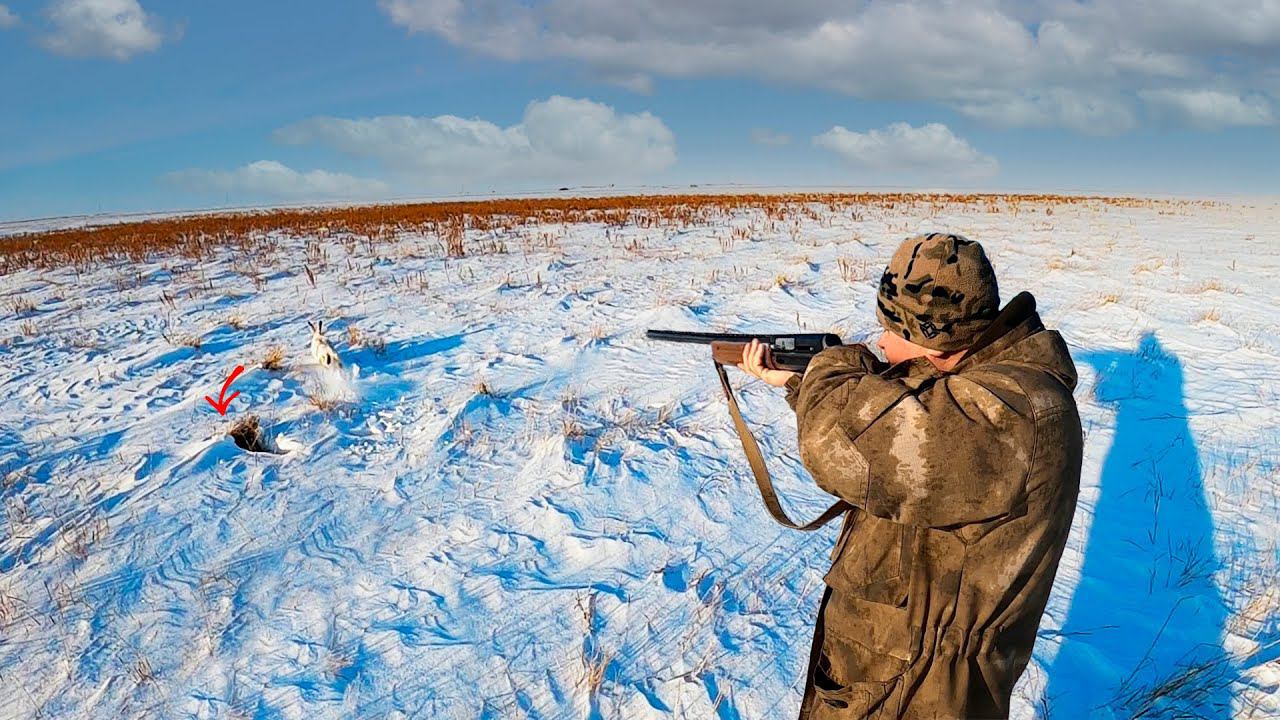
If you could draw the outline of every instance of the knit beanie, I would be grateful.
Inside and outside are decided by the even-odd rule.
[[[880,281],[877,304],[877,317],[884,328],[917,345],[941,351],[966,349],[986,329],[999,312],[999,293],[994,272],[981,245],[958,235],[941,233],[930,233],[906,239],[893,256]]]

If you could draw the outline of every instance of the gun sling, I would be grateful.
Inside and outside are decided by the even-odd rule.
[[[786,527],[803,531],[811,531],[816,530],[853,507],[842,500],[835,503],[814,520],[806,524],[799,524],[791,520],[782,507],[756,440],[744,421],[722,364],[717,361],[713,361],[720,379],[736,429],[766,509],[776,522]]]

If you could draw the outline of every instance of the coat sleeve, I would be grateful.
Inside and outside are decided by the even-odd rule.
[[[802,375],[798,373],[788,379],[786,386],[786,395],[785,399],[794,412],[799,396],[799,390],[801,383]]]
[[[882,366],[864,346],[845,346],[825,350],[812,360],[797,389],[795,405],[801,459],[820,487],[871,514],[905,524],[925,527],[952,528],[1018,515],[1025,509],[1026,483],[1034,442],[1034,423],[1026,403],[1005,387],[990,387],[967,375],[951,374],[915,387],[899,379],[885,378],[874,371]]]

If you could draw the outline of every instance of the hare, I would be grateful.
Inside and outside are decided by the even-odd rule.
[[[310,343],[311,354],[316,362],[323,366],[341,368],[343,363],[334,349],[325,338],[323,332],[323,321],[307,322],[312,332]]]

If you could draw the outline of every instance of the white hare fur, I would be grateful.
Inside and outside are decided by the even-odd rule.
[[[315,323],[308,322],[312,332],[310,344],[311,353],[316,363],[326,367],[332,367],[341,368],[343,363],[336,352],[323,335],[323,320]]]

